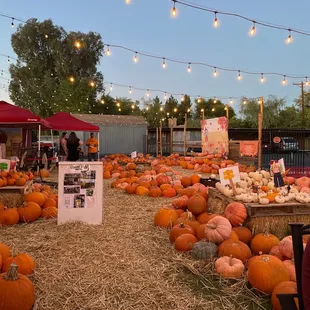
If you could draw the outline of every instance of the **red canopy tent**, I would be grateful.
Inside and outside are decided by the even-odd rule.
[[[46,119],[51,125],[53,130],[61,130],[82,131],[99,132],[99,127],[85,122],[74,117],[70,114],[65,112],[60,112]]]

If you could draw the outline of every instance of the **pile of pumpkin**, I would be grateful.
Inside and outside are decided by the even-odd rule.
[[[40,218],[40,217],[46,219],[56,218],[58,213],[57,204],[58,206],[58,195],[52,192],[51,188],[46,185],[42,185],[36,182],[33,186],[33,191],[29,193],[24,196],[24,204],[16,208],[7,208],[4,204],[0,203],[0,225],[14,225],[20,222],[28,223],[33,222]]]
[[[26,253],[22,253],[12,257],[10,249],[7,245],[0,243],[0,271],[3,271],[0,275],[0,305],[2,310],[11,310],[15,309],[24,310],[31,310],[35,302],[35,294],[34,285],[28,277],[30,275],[34,272],[35,263],[32,257]]]
[[[1,171],[0,174],[0,187],[13,186],[24,186],[28,180],[32,180],[34,177],[34,175],[30,172],[25,172],[27,173],[22,172],[18,172],[14,170],[10,170],[9,172],[5,171]]]
[[[296,292],[296,281],[295,266],[293,260],[293,251],[292,236],[287,236],[280,241],[275,235],[268,232],[253,236],[250,230],[242,225],[247,216],[246,208],[240,202],[234,202],[228,205],[222,215],[207,213],[207,206],[208,196],[202,192],[197,192],[189,197],[185,195],[173,200],[171,205],[159,209],[155,215],[154,222],[155,226],[169,228],[169,238],[174,247],[178,251],[190,253],[193,258],[204,260],[215,260],[214,272],[221,277],[233,279],[245,278],[247,269],[247,279],[251,286],[261,292],[272,295],[272,303],[275,309],[281,309],[276,294]]]

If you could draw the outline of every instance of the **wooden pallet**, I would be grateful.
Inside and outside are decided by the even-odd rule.
[[[5,192],[6,193],[11,192],[9,193],[15,192],[16,194],[16,192],[20,193],[24,195],[30,192],[31,192],[32,187],[33,183],[33,180],[30,180],[29,182],[28,180],[24,186],[10,186],[0,187],[0,195]]]

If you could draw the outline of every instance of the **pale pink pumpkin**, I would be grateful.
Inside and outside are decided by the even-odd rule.
[[[295,265],[293,261],[291,260],[285,260],[284,259],[283,264],[287,270],[289,274],[290,278],[290,281],[296,282],[296,276]]]
[[[278,245],[279,250],[282,255],[290,259],[293,258],[293,249],[292,236],[287,236],[282,239]]]
[[[280,253],[279,248],[278,246],[273,246],[275,247],[271,247],[273,248],[271,249],[269,254],[274,256],[278,258],[283,261],[284,260],[284,256]]]
[[[205,229],[205,236],[207,240],[217,243],[221,243],[222,242],[230,237],[232,231],[232,227],[230,221],[225,218],[221,216],[216,216],[207,223]]]

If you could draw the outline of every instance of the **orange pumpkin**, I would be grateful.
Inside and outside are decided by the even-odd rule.
[[[15,183],[17,186],[24,186],[26,183],[27,182],[26,179],[21,177],[22,178],[18,178]]]
[[[295,282],[289,281],[285,281],[280,283],[275,286],[272,292],[271,301],[272,305],[274,310],[282,310],[279,299],[278,300],[277,294],[296,294],[297,292],[297,286]],[[296,298],[294,298],[297,309],[299,309],[298,306],[298,299]]]
[[[149,189],[147,188],[142,186],[138,186],[136,189],[136,194],[139,196],[144,196],[148,195],[149,191]]]
[[[183,196],[176,198],[172,200],[172,205],[176,208],[184,209],[188,206],[187,205],[189,199],[188,196],[184,195]]]
[[[231,202],[226,208],[224,212],[224,216],[229,220],[233,227],[234,226],[241,226],[247,217],[247,211],[245,207],[242,203],[236,202]]]
[[[5,209],[0,211],[0,224],[3,225],[14,225],[18,223],[19,221],[19,213],[18,213],[16,208],[5,208]]]
[[[20,274],[27,275],[32,274],[35,268],[35,263],[33,259],[30,255],[23,253],[21,254],[19,254],[14,257],[10,257],[5,260],[4,260],[2,268],[3,271],[6,272],[8,271],[12,263],[16,263],[18,265],[18,269]]]
[[[177,237],[181,235],[181,234],[185,234],[185,233],[194,235],[194,231],[191,226],[187,225],[183,224],[185,223],[181,223],[172,227],[172,228],[170,231],[169,238],[171,243],[174,243]]]
[[[152,197],[161,197],[163,194],[160,188],[156,186],[152,187],[151,187],[149,191],[149,196]]]
[[[239,238],[236,232],[232,230],[231,234],[229,238],[229,240],[238,241],[239,241]]]
[[[156,213],[154,218],[154,222],[155,226],[164,227],[168,228],[172,227],[174,222],[178,219],[178,216],[175,210],[171,209],[161,208]]]
[[[233,227],[233,231],[236,232],[240,240],[245,243],[249,245],[250,244],[252,239],[252,235],[251,231],[247,227],[241,226],[237,227]]]
[[[187,204],[188,210],[192,212],[193,214],[198,215],[206,211],[207,209],[207,203],[204,197],[198,194],[193,195],[195,196],[190,197]]]
[[[278,245],[280,241],[276,236],[267,232],[265,233],[258,234],[252,239],[251,244],[251,248],[254,254],[257,255],[261,252],[263,253],[261,254],[269,254],[271,250],[273,247]]]
[[[196,232],[196,236],[198,240],[201,240],[206,239],[205,234],[205,229],[207,224],[201,224],[197,227]]]
[[[2,256],[2,260],[4,261],[5,260],[11,256],[11,252],[9,247],[5,244],[4,243],[0,243],[0,256]]]
[[[19,213],[20,221],[25,222],[32,222],[36,220],[40,217],[41,213],[41,209],[39,205],[37,203],[33,202],[30,202],[26,203],[17,209],[18,213]]]
[[[190,177],[188,176],[183,176],[180,181],[181,181],[182,186],[184,187],[188,187],[192,185],[192,181]]]
[[[131,194],[135,194],[136,190],[139,185],[136,183],[131,183],[133,184],[128,184],[125,189],[126,193]]]
[[[216,216],[217,216],[217,214],[207,213],[208,212],[204,212],[202,213],[198,216],[197,221],[201,224],[205,224],[209,222],[210,220]]]
[[[174,197],[178,194],[177,193],[175,189],[173,188],[167,188],[163,193],[165,197],[169,198]]]
[[[200,183],[200,179],[201,179],[199,175],[195,174],[191,176],[191,182],[192,186],[193,184]]]
[[[231,240],[232,239],[227,239],[220,244],[218,248],[218,252],[220,256],[231,256],[234,258],[240,259],[244,264],[252,255],[250,248],[247,245],[241,241]]]
[[[47,207],[49,208],[42,209],[41,213],[41,217],[45,219],[57,218],[58,213],[58,209],[55,207]]]
[[[186,252],[192,250],[192,249],[194,245],[198,240],[197,239],[194,235],[186,233],[185,233],[176,238],[175,243],[175,248],[177,251]]]
[[[36,203],[41,207],[42,207],[46,199],[46,196],[45,198],[44,194],[37,192],[33,192],[28,194],[24,197],[25,202],[32,202]]]
[[[55,209],[57,205],[54,199],[48,198],[44,203],[42,207],[43,208],[55,207]]]
[[[110,171],[104,171],[103,176],[104,179],[110,179],[111,178],[111,174]]]

